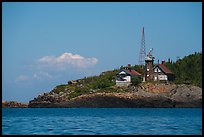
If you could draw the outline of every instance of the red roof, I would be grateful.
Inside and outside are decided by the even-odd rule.
[[[141,75],[141,74],[133,69],[129,70],[124,70],[127,72],[132,75],[138,76]]]
[[[152,53],[151,55],[149,52],[147,56],[152,56]]]
[[[164,64],[160,64],[157,66],[160,66],[158,67],[162,69],[164,73],[169,74],[173,74],[173,72],[171,72]]]

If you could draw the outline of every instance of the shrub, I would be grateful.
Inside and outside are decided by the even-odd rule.
[[[142,82],[142,78],[140,77],[135,77],[135,76],[131,78],[131,81],[132,85],[136,86],[140,84]]]

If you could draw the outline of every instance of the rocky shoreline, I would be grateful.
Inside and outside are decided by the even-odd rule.
[[[154,86],[146,84],[145,86],[136,87],[132,86],[127,89],[130,91],[123,93],[94,93],[84,94],[71,99],[66,99],[66,93],[62,93],[58,94],[51,92],[40,95],[29,102],[28,107],[31,108],[53,108],[57,107],[64,108],[74,108],[72,107],[79,108],[83,107],[90,108],[202,108],[202,88],[194,86],[184,84],[180,85],[162,84]]]
[[[2,101],[2,108],[27,108],[28,106],[28,104],[26,103],[22,103],[15,101]]]

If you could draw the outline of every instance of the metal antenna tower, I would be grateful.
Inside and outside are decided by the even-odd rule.
[[[139,65],[145,65],[145,58],[146,54],[145,43],[145,39],[144,30],[144,26],[142,29],[142,33],[141,46],[139,56]]]

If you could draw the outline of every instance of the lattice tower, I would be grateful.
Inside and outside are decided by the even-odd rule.
[[[144,27],[142,29],[142,35],[141,42],[141,46],[139,56],[139,65],[145,65],[145,59],[146,53],[145,44],[145,40]]]

